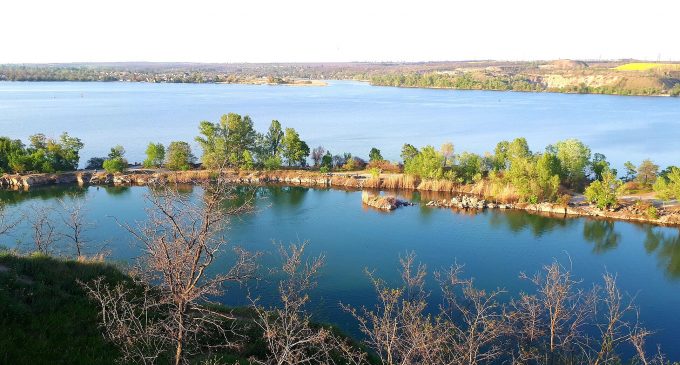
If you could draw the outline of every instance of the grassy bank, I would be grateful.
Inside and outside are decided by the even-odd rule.
[[[0,364],[66,364],[71,365],[116,364],[120,354],[117,348],[105,340],[99,327],[99,310],[97,304],[88,298],[85,291],[79,282],[89,282],[103,276],[105,284],[112,286],[121,283],[134,286],[132,279],[114,264],[100,261],[62,259],[39,254],[20,255],[7,251],[0,251]],[[263,359],[266,355],[266,346],[262,339],[262,332],[253,323],[256,314],[252,308],[229,308],[213,304],[209,307],[237,318],[235,326],[244,337],[244,345],[234,349],[210,351],[210,358],[221,364],[249,364],[248,358]],[[313,324],[317,328],[323,326],[344,337],[336,328],[327,325]],[[201,356],[192,360],[192,364],[202,364],[208,357]]]

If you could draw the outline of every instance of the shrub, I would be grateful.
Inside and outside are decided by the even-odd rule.
[[[167,152],[166,159],[165,163],[167,168],[171,170],[188,170],[190,166],[195,160],[195,158],[188,143],[181,141],[172,141],[168,147]]]
[[[321,166],[320,170],[318,170],[322,173],[328,173],[330,171],[329,167],[325,166]]]
[[[401,172],[401,168],[399,165],[391,163],[390,161],[385,160],[382,160],[378,161],[372,161],[368,163],[367,168],[371,169],[372,168],[377,168],[382,171],[385,172],[397,173]]]
[[[651,205],[650,205],[645,212],[647,217],[650,219],[658,219],[659,217],[659,212],[657,208],[655,206]]]
[[[588,201],[595,204],[598,208],[603,209],[614,206],[617,202],[617,193],[622,183],[610,170],[607,170],[603,173],[602,180],[593,181],[586,189],[584,193],[585,196]]]
[[[109,173],[123,172],[127,167],[128,165],[127,159],[126,161],[123,157],[113,157],[115,158],[108,159],[103,162],[103,168]]]
[[[282,163],[281,157],[277,156],[272,156],[270,157],[269,157],[263,161],[263,167],[267,170],[275,170],[280,168]]]
[[[380,169],[376,168],[371,168],[368,170],[370,174],[373,178],[377,178],[379,177],[381,172]]]

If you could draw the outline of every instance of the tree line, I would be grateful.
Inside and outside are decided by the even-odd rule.
[[[379,176],[381,172],[399,172],[422,179],[464,185],[486,181],[491,185],[492,195],[502,195],[511,187],[512,193],[518,200],[531,203],[563,201],[568,191],[583,192],[588,200],[603,209],[615,206],[621,194],[654,191],[661,200],[677,199],[680,195],[680,168],[671,165],[663,170],[649,159],[642,161],[638,167],[628,160],[624,166],[625,174],[621,179],[602,153],[593,153],[589,147],[577,139],[566,139],[547,146],[543,151],[531,151],[526,138],[498,142],[492,152],[481,155],[464,151],[456,154],[452,142],[445,143],[438,149],[432,146],[416,147],[407,143],[403,145],[398,164],[385,160],[378,148],[374,147],[368,152],[368,161],[348,153],[334,155],[321,145],[311,149],[294,128],[284,128],[278,120],[273,120],[265,132],[257,132],[250,116],[231,113],[222,116],[218,122],[202,121],[198,127],[199,135],[194,139],[203,150],[199,159],[194,155],[187,141],[173,141],[166,148],[162,143],[149,142],[143,166],[147,168],[165,168],[171,170],[187,170],[198,166],[198,161],[204,169],[234,168],[247,170],[258,169],[272,170],[287,167],[315,169],[321,172],[367,170],[374,176]],[[0,172],[46,172],[69,171],[77,169],[83,142],[64,133],[58,138],[49,138],[40,133],[29,137],[30,144],[26,146],[19,140],[0,136]],[[85,169],[103,169],[110,173],[121,172],[129,167],[123,146],[118,145],[111,148],[108,156],[89,158]]]
[[[680,96],[680,84],[676,84],[664,89],[651,87],[643,88],[632,88],[616,85],[590,86],[584,83],[577,85],[569,85],[558,88],[550,88],[543,83],[529,76],[520,74],[510,75],[489,75],[478,72],[451,73],[447,72],[426,72],[422,73],[400,73],[373,75],[370,79],[371,85],[382,86],[432,88],[442,88],[466,90],[520,91],[529,92],[543,92],[541,91],[568,93],[628,95],[658,95],[666,92],[671,96]]]

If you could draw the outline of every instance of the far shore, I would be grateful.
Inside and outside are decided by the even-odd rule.
[[[463,185],[431,181],[423,181],[401,173],[386,173],[375,176],[365,171],[336,172],[322,173],[317,171],[299,170],[246,171],[242,170],[198,170],[176,171],[149,169],[131,169],[123,173],[111,174],[105,172],[87,171],[80,171],[49,174],[7,174],[0,176],[0,188],[12,190],[28,190],[33,187],[74,184],[88,185],[140,186],[169,183],[196,184],[213,180],[218,174],[229,183],[244,185],[266,185],[270,184],[356,190],[413,191],[436,193],[443,193],[446,197],[437,196],[425,197],[422,204],[433,207],[470,210],[499,209],[514,209],[556,217],[579,216],[641,222],[665,226],[680,226],[680,203],[662,204],[649,194],[629,195],[621,198],[617,209],[601,210],[585,202],[582,195],[572,194],[569,203],[539,203],[533,204],[514,201],[502,201],[491,196],[486,189],[484,181],[474,184]],[[659,208],[659,216],[655,218],[647,216],[642,208],[638,207],[637,202],[655,205]]]

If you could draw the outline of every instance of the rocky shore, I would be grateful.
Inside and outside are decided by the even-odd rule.
[[[435,184],[421,184],[402,175],[383,177],[373,177],[356,173],[323,173],[300,170],[256,171],[240,171],[226,170],[222,171],[194,170],[174,172],[139,169],[117,174],[84,171],[50,174],[0,175],[0,188],[26,190],[32,187],[65,184],[96,185],[147,185],[172,183],[195,184],[214,179],[218,174],[229,183],[251,185],[278,184],[314,187],[354,189],[394,189],[428,191],[441,191],[458,194],[451,199],[428,200],[425,204],[432,207],[450,208],[472,210],[495,209],[514,209],[560,216],[584,216],[643,222],[660,225],[680,226],[680,212],[661,208],[657,217],[651,217],[629,205],[617,210],[601,210],[584,203],[572,203],[565,205],[546,203],[531,204],[523,203],[501,203],[486,199],[472,188],[463,186],[449,190],[442,190]],[[383,196],[366,194],[361,200],[369,206],[388,211],[407,204],[396,199],[389,199]],[[395,183],[398,177],[399,184]]]

